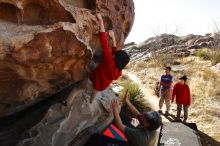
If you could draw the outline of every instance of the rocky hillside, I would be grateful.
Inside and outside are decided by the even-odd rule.
[[[162,34],[158,36],[150,38],[143,42],[137,45],[134,43],[130,43],[126,45],[125,46],[129,53],[132,57],[133,60],[146,59],[147,59],[153,55],[151,54],[158,54],[156,53],[163,54],[174,54],[174,56],[188,56],[194,54],[196,50],[203,48],[213,48],[213,46],[219,46],[220,38],[220,33],[217,33],[213,34],[207,34],[204,36],[200,35],[196,35],[190,34],[186,36],[180,37],[174,35],[166,34]]]
[[[43,0],[0,0],[0,102],[0,146],[11,145],[40,145],[44,146],[53,145],[80,145],[75,143],[76,137],[85,129],[97,125],[93,131],[101,129],[110,121],[111,117],[102,119],[104,113],[106,113],[102,105],[106,106],[110,103],[105,103],[97,101],[90,105],[88,105],[84,91],[91,91],[90,86],[83,85],[89,85],[86,79],[88,76],[88,71],[92,62],[97,62],[97,58],[101,58],[101,46],[99,38],[99,28],[95,14],[98,10],[102,15],[105,23],[106,30],[114,28],[116,36],[117,45],[122,47],[127,36],[133,24],[134,18],[134,5],[132,0],[122,0],[118,1],[114,0],[51,0],[47,1]],[[56,95],[60,97],[58,101],[52,98],[55,93],[67,88],[71,91]],[[43,106],[45,101],[47,106]],[[27,131],[32,127],[31,131]],[[91,135],[87,132],[87,136]]]

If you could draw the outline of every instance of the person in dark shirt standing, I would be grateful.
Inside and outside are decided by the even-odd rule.
[[[173,103],[175,98],[176,98],[177,110],[177,120],[180,120],[180,116],[182,108],[183,106],[184,112],[184,118],[183,122],[185,123],[188,118],[188,107],[190,106],[191,102],[191,98],[189,86],[186,84],[187,78],[187,76],[181,76],[183,77],[179,78],[179,82],[175,84],[173,89],[172,96],[172,103]]]
[[[173,76],[169,73],[171,73],[171,66],[170,68],[169,66],[165,68],[165,75],[162,75],[160,81],[160,93],[159,108],[159,112],[162,113],[162,108],[165,100],[166,108],[166,112],[164,113],[169,114],[170,107],[171,91],[171,87],[173,80]]]

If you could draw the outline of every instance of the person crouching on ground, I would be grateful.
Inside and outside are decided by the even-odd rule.
[[[130,101],[128,95],[127,91],[124,97],[125,102],[128,107],[129,111],[132,113],[133,117],[134,118],[138,119],[139,123],[140,123],[138,127],[130,128],[123,124],[118,110],[119,108],[119,101],[116,99],[114,99],[112,103],[112,107],[115,123],[115,124],[124,134],[127,139],[127,145],[130,146],[150,146],[154,145],[155,141],[155,137],[156,131],[161,125],[162,124],[162,120],[160,115],[159,113],[155,111],[140,113],[136,108]]]
[[[102,47],[103,55],[101,60],[97,68],[93,71],[89,77],[89,78],[93,85],[94,89],[94,91],[92,96],[90,99],[90,103],[92,103],[92,102],[95,97],[97,92],[105,90],[112,82],[113,80],[117,80],[122,74],[122,68],[123,70],[130,60],[129,56],[126,52],[122,50],[118,50],[116,46],[116,41],[115,36],[113,30],[109,31],[109,35],[112,41],[112,49],[110,50],[108,43],[106,34],[104,24],[102,17],[100,13],[96,13],[97,17],[100,27],[100,36]]]
[[[184,114],[184,118],[183,122],[186,122],[188,118],[188,109],[191,103],[191,99],[189,86],[186,84],[187,78],[187,76],[181,76],[183,77],[179,78],[179,82],[174,85],[172,96],[172,103],[173,103],[175,98],[176,98],[177,110],[177,120],[180,120],[180,116],[182,108],[183,106]]]

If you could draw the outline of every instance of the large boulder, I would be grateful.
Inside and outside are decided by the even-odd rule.
[[[111,102],[113,98],[116,98],[114,91],[110,88],[98,94],[96,99],[91,103],[89,101],[89,96],[92,89],[91,84],[88,84],[87,79],[76,84],[67,86],[65,89],[42,101],[37,104],[11,116],[2,118],[0,120],[0,146],[61,146],[83,146],[88,139],[92,134],[100,132],[111,123],[113,118],[111,113],[108,112],[111,106]]]
[[[101,48],[99,37],[99,28],[95,14],[98,10],[103,16],[106,28],[110,29],[114,28],[118,47],[122,47],[125,40],[132,26],[134,19],[134,5],[132,0],[44,0],[0,0],[0,102],[0,117],[7,116],[22,110],[44,99],[50,95],[63,88],[68,84],[76,83],[88,76],[88,65],[92,60],[93,56],[100,56]]]

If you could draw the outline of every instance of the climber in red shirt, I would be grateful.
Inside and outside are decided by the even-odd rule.
[[[175,84],[173,89],[172,96],[172,104],[174,100],[174,98],[176,98],[177,110],[177,120],[180,120],[180,116],[182,108],[183,105],[184,113],[184,118],[183,122],[185,123],[188,117],[188,107],[190,106],[191,102],[190,90],[188,85],[186,84],[187,78],[187,76],[181,76],[183,77],[179,78],[179,82]]]
[[[98,13],[97,16],[99,22],[100,28],[100,37],[102,46],[102,50],[103,54],[102,58],[98,66],[91,74],[89,78],[90,80],[93,84],[94,89],[97,91],[102,91],[106,89],[112,82],[113,80],[117,80],[122,74],[122,71],[128,63],[130,59],[128,54],[125,51],[121,50],[117,50],[116,45],[116,41],[114,33],[111,29],[109,32],[109,35],[112,41],[112,49],[110,49],[108,43],[104,25],[102,17],[100,13]],[[96,94],[94,94],[93,97],[90,98],[90,104],[92,101]]]

